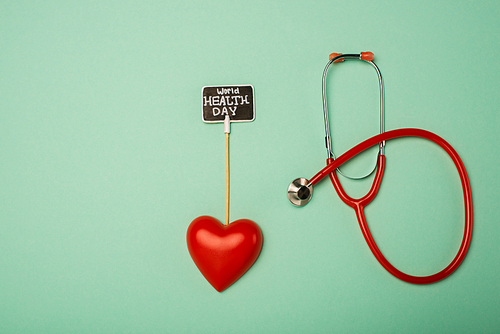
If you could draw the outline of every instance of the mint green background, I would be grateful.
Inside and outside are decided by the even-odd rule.
[[[426,332],[455,333],[500,331],[499,165],[500,3],[496,1],[362,1],[348,1],[147,1],[51,1],[39,2],[1,1],[0,8],[0,333],[347,333]],[[460,268],[443,282],[419,287],[392,278],[375,260],[362,237],[353,211],[339,200],[328,181],[315,186],[314,200],[304,208],[292,207],[284,194],[290,181],[298,176],[311,177],[325,165],[320,78],[330,52],[357,52],[372,50],[386,82],[386,129],[417,127],[433,131],[449,141],[461,155],[470,177],[474,201],[474,233],[469,253]],[[396,267],[410,274],[423,275],[440,271],[455,255],[463,233],[463,202],[458,176],[450,159],[436,146],[420,139],[403,139],[387,142],[387,170],[378,196],[365,212],[379,246]],[[225,201],[224,137],[222,124],[204,124],[201,119],[201,89],[204,85],[253,84],[256,98],[256,121],[231,126],[231,220],[250,218],[261,226],[265,239],[262,253],[252,269],[221,295],[206,282],[190,259],[185,242],[186,227],[197,216],[207,214],[224,221]],[[376,74],[366,63],[348,62],[332,68],[328,82],[335,153],[339,154],[378,131],[378,96]],[[373,150],[345,166],[346,172],[361,174],[372,166]],[[350,195],[362,196],[368,189],[370,180],[358,183],[342,181]]]

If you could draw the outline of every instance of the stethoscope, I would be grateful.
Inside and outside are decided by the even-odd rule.
[[[473,208],[470,182],[464,165],[458,154],[449,143],[435,134],[425,130],[413,128],[404,128],[385,132],[384,125],[384,103],[383,80],[379,69],[373,61],[373,52],[362,52],[358,54],[331,54],[323,74],[322,90],[327,154],[328,152],[327,165],[309,180],[302,178],[295,179],[288,187],[288,197],[292,204],[299,206],[303,206],[309,202],[312,197],[314,185],[328,175],[337,193],[343,202],[354,209],[362,232],[369,247],[376,258],[385,269],[394,276],[404,281],[415,284],[429,284],[444,279],[457,269],[465,257],[471,241],[473,220]],[[384,173],[385,161],[384,149],[386,141],[400,137],[419,137],[432,141],[441,147],[450,157],[454,163],[460,178],[464,197],[465,223],[464,235],[458,252],[449,265],[439,272],[428,276],[412,276],[398,270],[385,258],[377,246],[371,234],[365,218],[364,209],[376,196]],[[375,69],[378,75],[380,90],[380,133],[358,144],[337,158],[332,151],[326,94],[326,78],[329,67],[333,63],[341,62],[346,59],[353,59],[362,60],[372,65]],[[375,145],[379,145],[377,162],[375,168],[367,175],[360,177],[348,177],[355,179],[365,178],[377,170],[370,191],[363,197],[358,199],[351,198],[344,190],[337,176],[337,172],[342,173],[339,168],[343,164],[358,154]]]

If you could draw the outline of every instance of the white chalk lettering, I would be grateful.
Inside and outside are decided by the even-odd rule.
[[[219,108],[215,107],[212,108],[213,116],[218,116],[221,112]]]
[[[228,115],[228,111],[226,107],[224,107],[223,106],[221,115]]]
[[[212,96],[208,96],[208,98],[207,100],[207,96],[203,96],[204,102],[204,106],[207,106],[207,104],[210,106],[212,106]]]
[[[220,98],[219,96],[214,96],[213,95],[212,100],[213,105],[217,106],[221,104],[219,102]]]
[[[241,104],[250,104],[248,100],[248,95],[245,95],[244,99],[243,96],[240,96],[241,100]]]
[[[234,117],[236,115],[235,111],[236,112],[237,107],[231,107],[230,105],[229,109]]]
[[[225,88],[221,87],[219,90],[219,88],[215,89],[217,90],[217,94],[221,95],[228,94],[239,94],[239,87],[235,88]]]

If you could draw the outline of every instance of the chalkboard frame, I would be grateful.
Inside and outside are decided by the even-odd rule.
[[[211,85],[203,86],[201,90],[202,107],[201,109],[203,122],[208,123],[223,123],[225,119],[215,120],[209,120],[205,118],[204,101],[203,97],[205,97],[204,92],[206,88],[227,88],[250,87],[252,95],[251,101],[252,109],[252,119],[234,119],[230,117],[230,123],[237,122],[235,123],[244,122],[251,122],[255,120],[255,90],[252,84],[239,84],[237,85]]]

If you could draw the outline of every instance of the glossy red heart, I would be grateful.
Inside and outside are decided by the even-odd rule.
[[[187,244],[190,255],[198,268],[202,274],[207,280],[217,291],[221,292],[229,287],[236,281],[251,267],[258,257],[262,248],[263,240],[262,232],[256,223],[247,219],[241,219],[233,222],[228,225],[224,225],[217,219],[210,216],[200,216],[192,221],[187,230]]]

